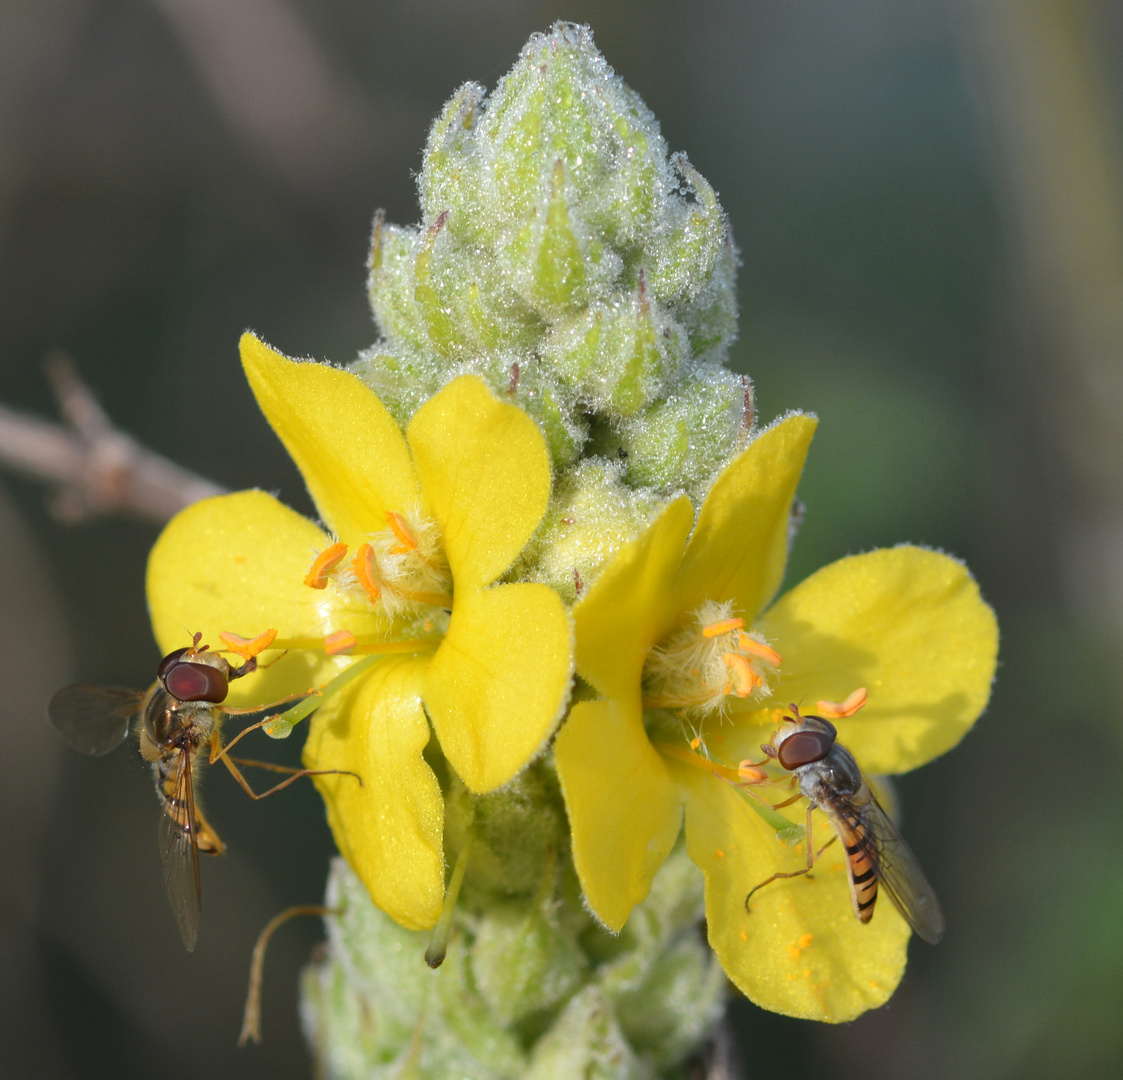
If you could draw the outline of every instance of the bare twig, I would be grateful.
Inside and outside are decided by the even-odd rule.
[[[0,405],[0,462],[15,471],[58,486],[50,502],[52,513],[61,521],[76,522],[98,514],[124,513],[162,524],[186,506],[201,499],[223,493],[224,489],[141,446],[136,440],[115,428],[66,355],[56,352],[45,359],[45,368],[67,426],[50,423]]]

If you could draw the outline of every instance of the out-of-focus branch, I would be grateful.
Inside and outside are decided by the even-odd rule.
[[[55,424],[0,406],[0,463],[14,470],[57,487],[49,506],[59,521],[76,522],[98,514],[123,513],[161,524],[186,506],[201,499],[223,493],[224,489],[141,446],[136,440],[115,428],[66,355],[55,353],[46,359],[45,368],[67,426]]]
[[[375,120],[336,78],[330,59],[326,57],[287,0],[151,0],[171,22],[217,104],[229,122],[270,155],[276,167],[300,188],[337,184],[339,168],[352,157],[354,145]]]

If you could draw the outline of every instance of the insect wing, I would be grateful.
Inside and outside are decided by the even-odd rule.
[[[100,756],[112,751],[127,737],[131,721],[138,711],[144,698],[143,692],[117,687],[86,685],[70,685],[58,691],[48,703],[48,715],[55,728],[78,750],[89,755]]]
[[[193,951],[198,937],[201,908],[201,892],[197,838],[199,823],[196,811],[191,772],[191,754],[184,754],[171,798],[165,800],[164,812],[159,823],[159,846],[166,892],[185,946],[188,951]]]
[[[871,802],[862,808],[862,819],[877,848],[877,863],[880,880],[891,900],[917,935],[930,944],[937,944],[945,931],[945,920],[934,890],[927,880],[915,855],[875,798],[871,798]]]

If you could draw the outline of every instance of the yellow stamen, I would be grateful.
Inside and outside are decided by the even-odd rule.
[[[745,624],[743,618],[728,618],[710,624],[702,628],[702,633],[705,638],[712,638],[736,630],[741,630]]]
[[[326,587],[329,573],[343,560],[347,552],[347,546],[340,542],[335,542],[317,556],[303,582],[306,586],[321,590]]]
[[[328,635],[324,640],[323,650],[328,655],[340,655],[349,654],[354,648],[357,641],[356,637],[351,631],[341,630]]]
[[[219,637],[227,647],[228,650],[240,656],[246,661],[258,655],[271,645],[277,636],[277,629],[269,629],[251,640],[231,632],[220,632]]]
[[[440,639],[401,641],[363,641],[357,639],[351,650],[351,654],[362,655],[406,653],[419,654],[434,651],[440,645]],[[275,647],[281,649],[325,651],[329,639],[313,638],[276,639]]]
[[[675,745],[658,742],[653,744],[656,750],[662,753],[676,758],[735,784],[741,780],[737,771],[702,757]]]
[[[778,668],[782,663],[782,658],[775,650],[741,632],[738,636],[738,646],[741,651],[764,660],[771,665]]]
[[[846,718],[854,715],[867,703],[868,697],[867,689],[863,687],[855,690],[841,703],[820,700],[817,704],[817,711],[820,716],[827,719],[835,719]]]
[[[380,599],[382,591],[378,576],[377,566],[372,546],[368,543],[364,543],[358,549],[351,566],[353,572],[360,585],[371,601],[376,604]]]
[[[740,698],[747,697],[753,691],[760,681],[747,659],[739,653],[727,652],[722,655],[722,660],[730,677],[730,691]]]
[[[395,536],[399,541],[399,545],[389,549],[392,554],[401,554],[414,550],[417,546],[417,541],[409,530],[402,516],[390,510],[386,516],[386,520]]]

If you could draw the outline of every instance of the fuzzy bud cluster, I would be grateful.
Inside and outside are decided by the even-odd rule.
[[[751,396],[745,381],[722,366],[736,328],[735,275],[737,259],[724,213],[712,188],[681,154],[670,155],[653,114],[598,53],[587,28],[558,23],[548,34],[535,35],[490,98],[477,84],[466,84],[450,100],[431,128],[419,181],[422,222],[405,228],[376,220],[370,255],[369,297],[381,336],[354,367],[403,425],[419,405],[461,372],[474,372],[532,416],[545,435],[555,469],[559,497],[595,510],[580,521],[554,507],[537,547],[538,563],[519,568],[574,598],[574,569],[595,575],[605,523],[615,535],[633,531],[673,491],[702,496],[712,478],[736,451],[751,424]]]
[[[404,1077],[472,1077],[481,1080],[658,1080],[685,1075],[685,1064],[722,1012],[726,977],[697,929],[703,882],[681,848],[664,865],[647,900],[636,908],[622,936],[606,935],[582,908],[571,865],[555,856],[560,835],[550,813],[541,814],[540,776],[524,775],[511,789],[476,801],[476,827],[492,836],[484,851],[473,855],[477,895],[466,899],[476,914],[460,921],[442,968],[435,973],[418,961],[428,935],[404,929],[374,906],[359,880],[341,858],[334,861],[325,901],[336,914],[327,920],[328,944],[318,962],[304,972],[302,1019],[321,1074],[340,1080],[397,1080]],[[490,888],[490,903],[478,892]]]

